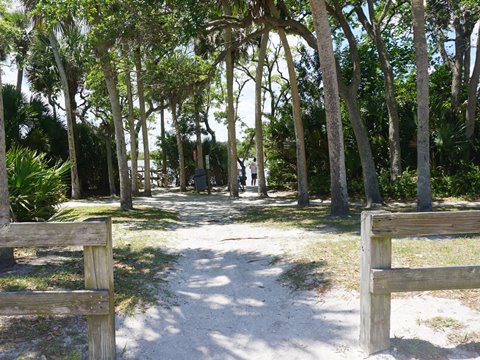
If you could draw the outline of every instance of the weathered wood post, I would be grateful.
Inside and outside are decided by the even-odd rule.
[[[391,269],[391,237],[381,236],[374,236],[372,233],[372,215],[383,212],[375,211],[364,211],[361,215],[361,280],[360,303],[360,345],[363,350],[369,354],[388,349],[390,346],[390,320],[391,294],[373,294],[370,290],[370,276],[372,268],[379,269]]]
[[[87,316],[88,330],[88,337],[89,359],[114,360],[116,351],[115,338],[115,317],[114,304],[113,271],[112,232],[112,223],[110,218],[93,218],[85,221],[104,221],[106,228],[106,246],[84,246],[84,257],[85,289],[101,289],[108,290],[109,296],[109,311],[108,315],[103,315]]]

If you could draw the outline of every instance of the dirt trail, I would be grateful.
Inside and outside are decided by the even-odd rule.
[[[258,199],[251,189],[240,200],[230,201],[226,195],[217,194],[210,196],[161,193],[152,198],[137,199],[136,203],[174,209],[180,213],[180,222],[171,227],[168,242],[169,250],[182,255],[168,277],[173,303],[169,308],[162,305],[152,307],[131,317],[117,318],[117,340],[119,357],[123,359],[273,359],[277,360],[340,359],[364,359],[364,355],[357,346],[359,330],[359,301],[358,294],[334,290],[324,294],[305,291],[292,292],[278,283],[278,277],[289,265],[273,262],[276,257],[301,251],[309,242],[318,240],[321,234],[302,230],[266,227],[256,225],[236,223],[235,218],[245,206],[268,205],[280,206],[294,204],[294,200],[282,198]],[[468,345],[451,348],[446,333],[422,325],[420,321],[440,316],[454,318],[469,326],[461,331],[480,334],[480,315],[456,301],[422,296],[392,300],[392,351],[370,357],[373,359],[480,359],[480,344],[467,341]]]

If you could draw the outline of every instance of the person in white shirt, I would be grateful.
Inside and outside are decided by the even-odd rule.
[[[253,160],[250,164],[250,169],[252,178],[251,180],[251,184],[252,186],[256,186],[257,172],[257,167],[256,158],[253,158]]]

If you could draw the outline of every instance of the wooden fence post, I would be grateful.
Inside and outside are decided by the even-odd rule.
[[[113,277],[112,227],[112,223],[110,218],[87,219],[86,221],[105,221],[106,230],[106,246],[84,246],[84,253],[85,289],[101,289],[108,290],[109,294],[109,315],[103,315],[87,316],[88,328],[89,359],[102,360],[114,360],[116,351],[115,338],[115,321],[114,300]]]
[[[382,237],[372,236],[372,215],[379,212],[366,211],[361,213],[361,280],[360,303],[360,347],[369,354],[388,349],[390,346],[390,320],[391,294],[372,294],[370,290],[370,285],[371,269],[391,269],[391,237]]]

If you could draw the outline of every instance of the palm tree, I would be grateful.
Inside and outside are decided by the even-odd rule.
[[[78,175],[78,171],[75,140],[75,132],[76,116],[75,111],[76,103],[75,99],[76,89],[74,84],[78,84],[78,78],[71,79],[79,75],[74,71],[75,66],[65,61],[60,52],[60,46],[55,29],[50,23],[49,28],[45,28],[44,18],[37,14],[33,19],[35,27],[38,31],[45,31],[48,37],[53,54],[58,73],[65,102],[65,111],[67,126],[67,134],[69,149],[69,160],[71,164],[70,172],[71,178],[71,195],[73,199],[78,199],[81,195],[81,184]],[[75,36],[81,34],[78,25],[70,14],[57,21],[56,25],[62,30],[64,36],[71,34]],[[34,10],[39,5],[38,0],[23,0],[23,4],[28,11]]]
[[[2,85],[1,68],[0,70],[0,227],[10,222],[10,211],[9,200],[8,181],[6,163],[6,141],[4,121],[4,116],[3,97],[1,93]],[[13,254],[13,248],[0,248],[0,268],[4,268],[12,266],[15,262]]]
[[[239,198],[239,192],[237,179],[238,175],[237,164],[237,157],[235,121],[234,99],[233,86],[233,79],[234,75],[233,62],[232,33],[232,29],[227,26],[224,31],[224,38],[226,49],[226,54],[225,58],[226,68],[227,92],[227,110],[226,108],[227,117],[229,160],[229,182],[230,196],[233,198]],[[222,0],[222,4],[224,16],[232,16],[231,4],[228,0]]]
[[[129,210],[133,209],[131,187],[128,171],[125,137],[123,127],[122,112],[117,83],[118,83],[117,74],[112,63],[110,52],[110,44],[106,41],[98,41],[95,47],[96,53],[101,62],[103,72],[111,106],[114,124],[116,145],[117,157],[120,180],[120,202],[122,210]]]
[[[389,141],[390,163],[390,175],[392,180],[396,180],[402,173],[401,162],[400,139],[400,134],[399,125],[400,119],[398,111],[398,105],[395,96],[396,93],[393,68],[388,57],[387,47],[382,35],[381,24],[387,16],[389,8],[393,1],[386,1],[381,15],[377,18],[373,0],[367,0],[369,20],[367,19],[363,7],[359,5],[354,8],[356,12],[359,20],[376,46],[382,72],[384,76],[385,97],[389,118]]]
[[[417,209],[420,211],[432,211],[430,179],[430,164],[429,141],[429,85],[427,44],[425,30],[425,13],[423,0],[412,0],[414,43],[416,52],[417,88],[417,115],[418,119],[417,142],[417,165],[418,169],[417,192]]]
[[[289,76],[289,80],[292,99],[292,106],[296,143],[297,171],[297,204],[300,206],[309,206],[309,201],[307,170],[305,148],[305,140],[301,109],[300,97],[298,90],[297,78],[293,58],[286,34],[285,30],[282,28],[278,28],[278,32],[285,54]],[[274,3],[270,0],[268,3],[268,9],[275,18],[279,18],[280,14]]]
[[[468,87],[468,95],[466,113],[465,126],[466,138],[471,139],[474,133],[475,125],[476,113],[478,98],[478,86],[480,78],[480,19],[477,23],[478,32],[477,30],[477,39],[475,55],[475,61],[473,70],[470,79]]]
[[[256,154],[258,170],[258,194],[261,196],[268,196],[267,191],[265,175],[264,162],[263,135],[262,112],[262,85],[263,71],[266,55],[267,46],[269,39],[269,32],[263,34],[261,38],[258,59],[258,63],[255,78],[255,132]]]
[[[28,30],[30,24],[30,20],[28,16],[25,11],[21,10],[17,10],[9,14],[11,23],[17,28],[17,36],[15,36],[13,43],[13,48],[15,55],[15,60],[17,67],[17,81],[16,88],[17,92],[21,93],[22,89],[23,76],[25,63],[30,43],[30,34]]]
[[[346,176],[344,146],[339,95],[337,80],[337,72],[333,50],[330,25],[329,25],[325,1],[323,0],[310,0],[311,7],[317,39],[324,90],[329,152],[330,166],[331,194],[331,211],[332,215],[345,215],[349,213],[348,196]]]
[[[137,135],[135,127],[134,112],[134,107],[132,85],[130,71],[130,66],[126,60],[125,78],[126,90],[126,94],[128,106],[128,111],[127,120],[129,129],[130,139],[130,147],[131,169],[131,190],[134,196],[138,195],[138,167],[137,152],[138,144]]]
[[[309,206],[309,201],[307,172],[305,146],[305,140],[301,109],[300,98],[298,88],[295,68],[293,58],[285,31],[279,28],[278,32],[285,52],[285,57],[287,64],[292,100],[292,106],[295,132],[296,144],[297,170],[297,204],[300,206]]]
[[[9,199],[8,182],[6,162],[6,138],[5,133],[4,110],[2,91],[2,70],[0,65],[0,227],[10,223],[10,212]],[[0,0],[0,61],[4,61],[8,53],[8,46],[11,40],[12,29],[9,23],[4,18],[6,12],[3,1]],[[0,248],[0,268],[12,267],[15,263],[13,248]]]
[[[145,109],[144,86],[143,87],[144,79],[142,73],[142,61],[141,57],[140,48],[137,48],[134,55],[135,59],[135,65],[137,77],[137,90],[140,112],[140,121],[142,130],[142,134],[144,157],[145,170],[144,183],[144,196],[151,197],[150,161],[149,141],[148,136],[147,118]]]
[[[71,166],[70,170],[71,176],[71,195],[73,199],[79,199],[81,195],[80,182],[78,174],[78,170],[76,152],[74,129],[76,121],[75,120],[76,115],[72,105],[74,99],[72,99],[72,94],[65,66],[61,57],[59,44],[54,30],[49,30],[48,35],[60,78],[61,86],[65,101],[65,110],[67,122],[67,133],[69,149],[69,159]]]
[[[361,71],[360,58],[355,37],[345,16],[338,0],[333,0],[333,7],[328,8],[329,12],[336,18],[340,25],[348,42],[350,56],[353,66],[353,72],[350,83],[347,86],[347,81],[343,77],[340,71],[337,72],[339,89],[340,94],[344,100],[347,109],[354,133],[362,166],[362,172],[364,183],[365,194],[367,201],[367,207],[371,207],[375,204],[381,204],[383,200],[381,196],[376,171],[375,164],[368,137],[368,133],[364,123],[361,117],[359,106],[357,101],[358,93],[361,81]]]

